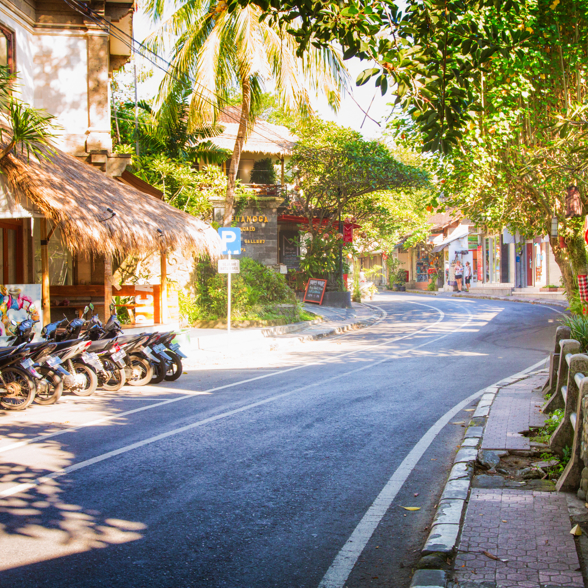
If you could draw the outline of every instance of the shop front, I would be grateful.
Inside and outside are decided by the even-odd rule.
[[[12,155],[3,162],[0,183],[0,336],[4,336],[9,319],[22,319],[26,315],[38,320],[37,330],[53,320],[76,317],[91,302],[102,319],[106,318],[114,296],[126,301],[119,306],[129,307],[135,323],[143,325],[167,323],[177,317],[177,296],[168,284],[168,255],[179,249],[217,256],[220,244],[217,234],[209,225],[168,205],[160,200],[120,183],[88,165],[57,150],[49,162],[33,160],[26,162]],[[118,265],[129,257],[143,257],[150,254],[159,259],[159,274],[153,283],[119,285],[113,276]]]

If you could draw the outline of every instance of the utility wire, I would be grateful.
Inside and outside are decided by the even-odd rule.
[[[177,69],[176,67],[149,48],[93,10],[88,6],[76,0],[64,0],[65,3],[75,10],[88,17],[104,30],[130,48],[135,55],[138,53],[153,65],[178,82],[183,83],[184,80],[171,72],[172,69]],[[256,134],[283,149],[283,141],[279,142],[255,130]],[[194,90],[195,93],[214,108],[215,104],[202,93]],[[224,109],[223,114],[228,118],[239,124],[240,120]],[[209,91],[204,85],[197,81],[187,74],[187,76],[194,86],[199,86]],[[150,53],[168,67],[163,66],[146,56],[145,52]],[[223,101],[227,107],[231,105],[226,100],[214,92],[210,92],[222,103]],[[112,32],[113,28],[118,34]],[[139,46],[140,51],[134,46]]]

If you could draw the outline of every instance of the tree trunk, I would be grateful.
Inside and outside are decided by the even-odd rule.
[[[575,275],[588,275],[585,240],[581,234],[573,237],[573,238],[566,240],[568,246],[569,256],[572,268]]]
[[[550,243],[554,256],[556,262],[559,266],[567,296],[569,301],[571,296],[576,291],[576,283],[569,258],[568,254],[564,248],[560,247],[558,237],[550,237]]]
[[[249,78],[242,79],[242,91],[243,99],[238,132],[233,153],[231,158],[229,170],[225,202],[225,208],[223,222],[223,226],[227,227],[231,225],[233,217],[235,193],[236,179],[240,161],[241,154],[247,135],[248,126],[251,102],[251,86]]]

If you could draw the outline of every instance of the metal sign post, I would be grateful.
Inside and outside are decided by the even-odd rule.
[[[228,333],[230,333],[231,327],[231,296],[232,292],[231,283],[231,278],[232,274],[231,269],[229,266],[228,280],[228,314],[227,327]],[[229,265],[231,265],[231,254],[229,250],[228,257]]]

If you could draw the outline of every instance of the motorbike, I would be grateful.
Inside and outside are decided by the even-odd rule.
[[[41,379],[40,374],[33,368],[34,362],[28,357],[30,353],[25,342],[17,346],[0,349],[0,407],[10,410],[25,410],[33,401],[37,391],[36,379]]]

